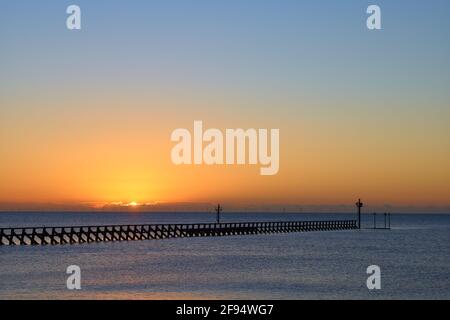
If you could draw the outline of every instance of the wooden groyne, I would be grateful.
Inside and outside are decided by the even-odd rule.
[[[45,227],[0,228],[0,246],[5,245],[60,245],[102,242],[125,241],[159,239],[193,237],[208,237],[264,234],[298,232],[343,230],[358,229],[357,220],[333,220],[331,221],[253,222],[198,224],[162,224],[128,225],[91,226]]]

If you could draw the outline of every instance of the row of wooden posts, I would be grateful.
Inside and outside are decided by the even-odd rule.
[[[192,237],[206,237],[259,234],[294,232],[325,231],[358,229],[358,224],[356,220],[331,220],[329,221],[306,221],[262,222],[221,223],[205,224],[165,224],[131,225],[89,226],[48,227],[0,228],[0,245],[55,245],[76,244],[100,242],[124,241]]]

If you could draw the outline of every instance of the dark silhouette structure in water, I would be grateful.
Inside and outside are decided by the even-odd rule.
[[[377,214],[375,211],[373,214],[373,228],[371,229],[389,230],[391,229],[391,222],[390,224],[391,217],[390,219],[391,215],[390,213],[384,213],[384,227],[378,227],[377,224]]]
[[[358,202],[355,203],[356,207],[357,205],[358,211],[358,228],[361,229],[361,209],[363,206],[363,202],[362,204],[361,199],[358,199]]]
[[[374,229],[389,230],[391,229],[390,217],[392,215],[389,213],[384,213],[384,227],[377,227],[377,213],[373,212],[373,228],[370,229]],[[357,208],[358,218],[358,229],[361,229],[361,209],[363,206],[363,202],[362,204],[361,199],[357,199],[359,200],[355,204]]]
[[[215,209],[217,217],[216,215],[216,221],[219,225],[220,223],[220,214],[223,210],[223,209],[220,205],[219,203],[218,205]]]
[[[0,246],[7,245],[52,245],[75,244],[98,242],[107,242],[191,237],[209,237],[242,235],[319,231],[331,231],[361,229],[361,209],[364,205],[359,198],[356,204],[358,211],[358,220],[338,220],[304,221],[258,222],[220,223],[220,214],[223,210],[219,203],[215,209],[217,217],[217,223],[183,224],[161,224],[127,225],[81,226],[53,227],[0,228]],[[390,214],[384,214],[384,228],[376,228],[376,216],[374,212],[374,229],[390,229]]]
[[[357,229],[357,220],[332,220],[330,221],[294,221],[272,222],[251,222],[229,223],[195,224],[164,224],[142,225],[121,225],[99,226],[43,227],[7,228],[0,228],[0,246],[5,245],[48,245],[81,244],[85,243],[142,240],[174,238],[193,237],[209,237],[243,235],[301,232],[349,230]]]

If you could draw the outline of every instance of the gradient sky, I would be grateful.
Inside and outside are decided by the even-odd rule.
[[[82,204],[177,202],[222,202],[235,206],[248,204],[325,205],[351,204],[359,197],[374,205],[450,207],[450,1],[392,1],[205,0],[105,1],[14,1],[1,1],[0,12],[0,210],[14,209],[19,204],[26,208],[53,203],[77,205]],[[193,120],[202,120],[206,128],[280,128],[280,170],[277,176],[259,176],[259,166],[174,166],[170,160],[170,133],[177,128],[192,128]],[[382,31],[370,31],[365,27],[366,9],[369,4],[378,4],[382,10]],[[82,31],[66,30],[66,6],[77,3],[82,9]]]

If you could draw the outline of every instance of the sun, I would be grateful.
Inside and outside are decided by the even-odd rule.
[[[138,206],[138,203],[133,201],[134,202],[130,202],[128,205],[132,207],[134,207]]]

